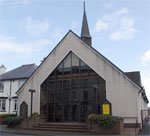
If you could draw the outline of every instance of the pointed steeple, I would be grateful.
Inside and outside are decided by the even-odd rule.
[[[90,35],[88,24],[86,15],[85,6],[85,1],[84,3],[84,10],[83,17],[82,26],[81,35],[81,39],[84,41],[90,46],[92,45],[92,41],[91,43],[92,39]]]

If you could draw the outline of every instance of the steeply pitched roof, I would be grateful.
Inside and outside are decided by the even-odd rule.
[[[137,85],[142,86],[141,82],[141,78],[140,73],[139,71],[134,71],[136,72],[125,72],[125,75],[131,79],[131,80],[137,84]]]
[[[82,27],[81,34],[81,38],[86,37],[91,38],[88,25],[86,14],[85,7],[85,2],[84,4],[84,11],[83,18]]]
[[[38,71],[42,65],[50,56],[56,49],[59,45],[60,47],[60,42],[61,44],[63,40],[71,33],[77,37],[78,39],[82,40],[85,44],[82,45],[86,45],[89,49],[93,51],[99,56],[102,58],[104,58],[102,59],[111,65],[111,66],[121,73],[122,73],[123,77],[124,75],[128,81],[132,84],[139,89],[141,89],[141,85],[140,85],[136,83],[125,74],[125,72],[124,72],[115,65],[113,63],[100,53],[94,48],[90,46],[88,46],[88,44],[77,35],[71,30],[69,30],[69,31],[62,39],[55,47],[49,54],[46,58],[47,59],[44,59],[37,69],[35,71],[32,75],[33,75],[37,72],[36,71]],[[26,81],[26,83],[17,91],[17,95],[21,90],[27,83],[27,82],[32,76]]]
[[[35,70],[31,76],[32,78],[32,75],[35,75],[34,74],[37,70],[38,72],[38,70],[41,66],[46,60],[56,49],[69,34],[70,33],[71,33],[77,37],[78,39],[82,40],[85,44],[86,45],[91,48],[88,48],[92,50],[95,52],[100,56],[108,63],[110,64],[119,71],[125,76],[127,77],[127,81],[128,80],[135,86],[140,88],[142,87],[137,84],[132,80],[128,77],[127,76],[124,72],[113,63],[104,56],[94,48],[92,46],[88,46],[88,44],[83,40],[82,39],[81,37],[80,37],[75,33],[71,30],[69,30],[66,34],[61,40],[55,47],[48,55],[46,58],[45,56],[45,58],[37,68],[36,70]],[[18,90],[17,94],[19,92],[26,83]]]
[[[0,80],[9,80],[18,79],[29,78],[34,71],[36,70],[37,66],[38,65],[33,64],[29,64],[27,65],[23,65],[15,69],[5,73],[1,75],[0,76]]]

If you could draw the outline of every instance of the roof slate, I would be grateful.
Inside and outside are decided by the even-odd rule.
[[[7,72],[1,75],[0,76],[0,80],[4,80],[2,81],[6,80],[21,79],[25,78],[29,78],[34,71],[36,70],[37,66],[38,65],[32,64],[26,64],[28,65],[23,65],[17,68]]]

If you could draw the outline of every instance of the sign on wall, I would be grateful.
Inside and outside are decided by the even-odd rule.
[[[102,108],[103,106],[103,114],[105,115],[106,114],[110,114],[110,105],[108,104],[103,104]]]

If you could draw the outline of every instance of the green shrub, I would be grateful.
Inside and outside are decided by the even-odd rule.
[[[15,114],[0,114],[1,117],[7,116],[11,117],[15,117],[17,115]]]
[[[88,116],[89,121],[90,120],[93,120],[97,122],[99,125],[100,126],[102,126],[106,128],[111,128],[117,123],[118,119],[119,118],[109,115],[101,115],[97,114],[99,115],[92,114]]]
[[[116,117],[109,115],[101,115],[98,119],[98,123],[100,126],[104,126],[106,128],[111,128],[115,125],[117,121],[117,117]]]
[[[34,112],[32,115],[32,119],[37,119],[41,116],[36,112]]]
[[[4,119],[3,118],[2,123],[7,125],[10,126],[14,126],[20,124],[23,120],[23,118],[21,117],[9,117]]]
[[[96,122],[97,115],[95,114],[90,114],[88,117],[89,120],[95,120]]]

